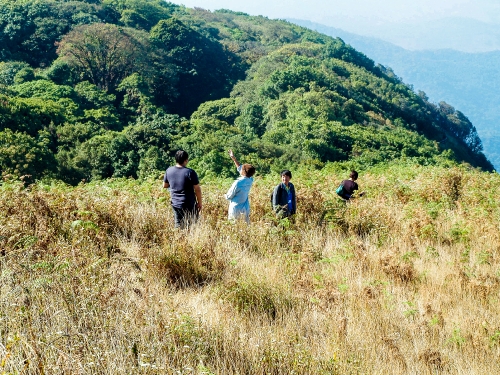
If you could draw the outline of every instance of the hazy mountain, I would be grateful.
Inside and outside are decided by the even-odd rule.
[[[369,35],[392,43],[410,50],[437,49],[454,49],[459,51],[470,52],[474,53],[491,51],[500,49],[500,28],[498,24],[494,23],[487,23],[472,18],[456,17],[448,17],[435,20],[427,20],[416,22],[383,22],[376,25],[366,25],[366,27],[354,26],[351,28],[341,26],[359,35]],[[331,20],[328,24],[335,24]]]
[[[464,113],[476,127],[483,142],[485,154],[496,167],[500,169],[500,93],[498,89],[500,85],[500,72],[497,68],[500,64],[500,51],[477,53],[467,53],[450,49],[434,50],[410,51],[379,39],[366,37],[350,33],[343,30],[322,25],[302,20],[291,20],[289,21],[318,31],[331,36],[339,37],[380,64],[389,67],[406,82],[414,85],[415,89],[424,91],[433,102],[445,101]]]

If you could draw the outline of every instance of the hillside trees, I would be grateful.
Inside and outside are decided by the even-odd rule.
[[[90,25],[79,26],[66,35],[60,43],[57,52],[64,59],[80,73],[81,78],[86,79],[105,91],[113,91],[122,80],[129,75],[140,70],[146,66],[145,56],[149,50],[144,39],[140,40],[134,37],[138,32],[117,27],[116,25],[98,23]]]
[[[7,86],[14,84],[15,76],[21,71],[25,69],[30,69],[30,65],[25,62],[21,61],[2,61],[0,64],[0,84]]]
[[[221,98],[229,94],[232,87],[237,80],[243,78],[244,66],[240,64],[239,59],[236,55],[226,50],[220,43],[205,36],[175,18],[160,21],[151,31],[151,40],[153,45],[166,51],[177,67],[178,81],[176,88],[179,94],[172,105],[172,109],[181,116],[189,116],[202,102]]]
[[[58,150],[57,157],[59,168],[59,173],[65,175],[67,182],[76,183],[83,179],[88,180],[115,177],[145,177],[165,168],[165,162],[169,157],[174,147],[182,128],[186,127],[185,120],[176,115],[171,115],[159,110],[155,113],[142,114],[132,123],[121,131],[107,131],[92,121],[74,124],[67,124],[57,129],[58,141]]]
[[[57,125],[63,123],[66,116],[68,108],[63,103],[50,100],[45,100],[41,98],[33,98],[9,97],[4,95],[0,95],[0,130],[9,129],[13,131],[25,132],[30,135],[35,137],[39,131],[47,128],[52,125]]]
[[[41,177],[46,173],[54,170],[55,163],[54,154],[48,149],[49,140],[46,136],[42,135],[36,138],[29,135],[23,132],[14,132],[9,129],[5,129],[0,132],[0,169],[4,175],[11,174],[15,176],[29,176],[28,181]]]
[[[1,60],[13,60],[24,61],[33,66],[48,66],[56,57],[56,48],[55,43],[75,25],[88,24],[95,22],[105,22],[113,10],[104,8],[92,1],[57,1],[53,0],[35,1],[11,0],[1,0],[0,5],[0,54]]]
[[[112,132],[108,132],[104,134],[95,136],[80,145],[76,150],[76,154],[74,160],[74,165],[79,173],[87,180],[94,179],[101,179],[111,177],[128,177],[126,176],[137,177],[136,172],[139,160],[137,153],[134,151],[133,146],[127,139],[124,134]]]
[[[163,169],[176,148],[185,148],[191,155],[191,162],[201,175],[234,176],[234,168],[225,154],[229,146],[255,165],[261,173],[302,166],[320,168],[332,160],[361,168],[391,159],[408,158],[423,164],[451,158],[490,170],[490,165],[481,152],[481,144],[474,127],[462,113],[445,103],[433,104],[422,94],[417,94],[388,68],[374,65],[373,61],[343,42],[285,22],[228,11],[191,10],[158,0],[98,0],[57,2],[52,0],[0,0],[0,25],[4,31],[0,52],[5,61],[0,62],[0,130],[6,139],[13,139],[32,148],[37,156],[18,159],[19,168],[4,163],[2,171],[57,176],[68,182],[113,177],[143,177]],[[2,151],[6,155],[21,155],[27,148],[12,149],[5,140]]]
[[[104,0],[103,4],[115,10],[120,16],[118,22],[125,26],[137,29],[148,31],[162,19],[168,19],[178,6],[162,0]]]
[[[325,58],[325,48],[319,45],[302,43],[300,46],[288,45],[268,55],[253,66],[246,81],[239,83],[231,93],[241,104],[241,114],[251,105],[259,105],[267,129],[262,138],[276,143],[280,140],[305,151],[308,137],[319,143],[325,131],[318,130],[329,121],[338,121],[347,127],[354,124],[369,125],[377,132],[388,132],[387,142],[394,143],[402,142],[391,134],[398,126],[414,131],[430,139],[440,141],[447,137],[454,138],[463,145],[457,148],[457,142],[452,146],[457,151],[456,156],[461,160],[466,160],[490,169],[490,164],[482,157],[480,141],[472,125],[466,121],[465,117],[453,109],[448,108],[447,114],[422,98],[396,78],[387,75],[381,70],[362,59],[355,65],[334,57]],[[399,155],[424,155],[417,145],[406,145]],[[329,152],[322,151],[320,159],[328,158]],[[344,153],[352,148],[344,144],[342,148]],[[329,140],[328,144],[333,145],[335,141]],[[241,116],[234,121],[240,122]],[[322,61],[316,58],[322,56]],[[437,153],[438,149],[431,147]]]
[[[477,133],[475,128],[466,116],[452,106],[445,102],[441,101],[439,104],[439,112],[443,115],[442,123],[447,129],[449,131],[464,142],[473,152],[478,152],[482,151],[482,143]]]

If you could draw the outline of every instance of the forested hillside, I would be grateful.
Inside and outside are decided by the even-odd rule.
[[[190,152],[193,165],[203,176],[213,174],[228,176],[231,172],[230,160],[224,157],[224,150],[230,147],[256,165],[260,173],[284,167],[303,165],[319,168],[332,161],[346,162],[360,168],[395,159],[412,159],[419,164],[442,164],[464,162],[491,171],[492,166],[482,153],[482,145],[474,127],[465,115],[444,102],[432,105],[423,93],[416,93],[389,70],[380,66],[342,41],[286,22],[224,10],[213,12],[174,5],[160,0],[95,0],[83,1],[23,0],[1,0],[0,8],[0,167],[4,175],[28,175],[33,179],[50,176],[75,184],[79,181],[112,177],[143,177],[163,169],[174,151],[180,146]]]
[[[500,51],[495,51],[479,53],[467,53],[449,49],[433,50],[421,50],[411,51],[381,40],[354,34],[338,29],[303,20],[289,20],[292,22],[330,36],[342,38],[348,44],[368,55],[378,63],[392,68],[396,74],[406,82],[413,85],[417,91],[422,89],[434,103],[444,100],[464,112],[475,126],[484,146],[484,153],[497,169],[500,169],[500,116],[498,109],[500,102],[500,95],[498,88],[500,81],[500,73],[497,68],[500,63]]]

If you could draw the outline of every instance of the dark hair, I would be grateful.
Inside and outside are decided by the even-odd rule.
[[[286,176],[285,175],[289,177],[290,179],[292,178],[292,174],[291,171],[287,170],[283,170],[280,175],[282,176]]]
[[[250,178],[251,177],[255,174],[256,170],[254,166],[250,164],[243,164],[242,167],[242,175]]]
[[[350,173],[350,178],[353,178],[351,179],[356,180],[358,177],[358,172],[354,170],[353,169]]]
[[[188,158],[188,154],[186,151],[182,150],[178,150],[175,155],[175,160],[178,164],[182,165]]]

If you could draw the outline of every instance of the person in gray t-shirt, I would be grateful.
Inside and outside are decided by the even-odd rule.
[[[163,188],[170,188],[171,202],[174,213],[175,227],[185,228],[185,226],[195,222],[202,208],[202,195],[198,177],[195,171],[186,167],[189,160],[187,151],[178,150],[175,155],[176,165],[168,168],[165,173],[163,183]]]

